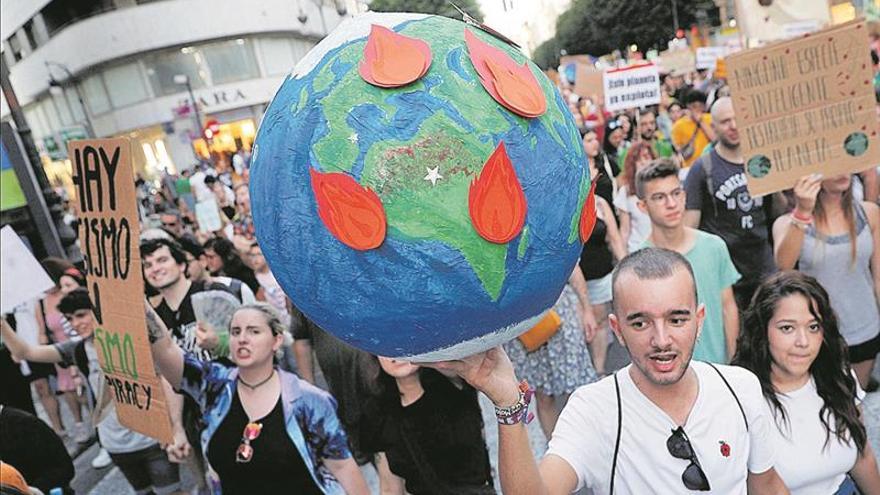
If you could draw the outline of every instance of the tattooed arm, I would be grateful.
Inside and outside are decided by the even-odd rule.
[[[169,336],[167,327],[149,303],[145,299],[146,320],[148,335],[154,362],[161,375],[169,382],[174,389],[179,389],[183,371],[183,352]]]

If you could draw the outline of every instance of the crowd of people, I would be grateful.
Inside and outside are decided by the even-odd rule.
[[[580,130],[596,197],[596,225],[553,310],[559,326],[538,346],[517,338],[499,348],[457,361],[421,365],[370,354],[346,345],[311,322],[292,305],[269,268],[254,233],[247,180],[249,155],[245,152],[153,183],[137,179],[143,224],[141,243],[147,323],[152,354],[168,396],[175,441],[165,445],[126,428],[116,418],[92,341],[96,322],[81,267],[53,257],[42,262],[56,287],[3,318],[5,405],[0,413],[0,431],[26,431],[45,439],[36,450],[22,434],[3,438],[2,458],[39,490],[69,489],[73,469],[64,449],[53,448],[65,434],[84,444],[96,435],[102,449],[92,464],[96,469],[116,464],[137,493],[181,492],[180,465],[194,472],[200,493],[277,493],[295,487],[303,493],[369,493],[359,465],[372,463],[387,494],[489,494],[498,478],[505,494],[568,493],[586,486],[601,493],[680,493],[691,490],[719,493],[880,493],[880,475],[867,436],[860,404],[877,386],[871,375],[880,346],[880,216],[876,169],[859,174],[803,176],[791,190],[754,199],[747,190],[736,118],[723,73],[689,75],[665,74],[660,106],[611,114],[597,100],[560,88]],[[193,296],[208,292],[226,293],[240,304],[225,329],[198,319]],[[499,424],[499,469],[492,470],[477,393],[491,398]],[[524,425],[532,396],[549,453],[537,464]],[[617,370],[606,358],[613,339],[625,348],[632,364]],[[51,425],[35,420],[30,383]],[[58,397],[70,410],[75,424],[62,425]]]

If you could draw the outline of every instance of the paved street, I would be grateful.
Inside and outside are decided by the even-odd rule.
[[[66,443],[71,454],[76,456],[75,461],[76,475],[73,486],[77,493],[97,495],[128,495],[135,494],[117,467],[112,466],[99,470],[92,469],[90,463],[99,450],[96,443],[83,450],[68,439]],[[869,438],[875,454],[880,451],[880,392],[867,395],[864,407]],[[494,425],[493,411],[489,400],[482,394],[480,398],[486,426],[486,436],[490,451],[490,457],[494,469],[497,459],[497,429]],[[536,418],[529,426],[530,437],[533,450],[537,456],[542,456],[546,448],[546,443]],[[615,343],[610,349],[608,361],[609,369],[624,366],[627,362],[625,351]],[[378,482],[374,471],[370,466],[361,469],[366,476],[373,492],[378,494]],[[188,469],[181,469],[184,487],[190,489],[196,484]],[[64,424],[72,424],[70,413],[65,405],[61,405]],[[37,400],[38,413],[45,419],[45,415],[42,411]],[[880,368],[876,368],[874,375],[880,379]],[[495,480],[498,486],[497,474]]]

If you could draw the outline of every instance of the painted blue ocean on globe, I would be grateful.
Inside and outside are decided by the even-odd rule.
[[[250,174],[251,201],[257,237],[272,271],[296,307],[313,322],[353,346],[380,355],[428,360],[454,359],[496,346],[531,328],[554,305],[580,254],[590,180],[578,131],[564,102],[551,82],[516,49],[480,29],[452,19],[423,15],[370,13],[346,21],[313,49],[287,77],[264,115],[257,137]],[[479,50],[502,50],[511,79],[495,82],[501,97],[488,93],[477,69]],[[368,52],[379,58],[410,49],[403,68],[391,69],[381,60],[358,71]],[[382,79],[421,69],[419,55],[430,53],[416,81],[397,87],[381,87]],[[547,106],[538,117],[522,117],[508,108],[536,108],[541,101]],[[529,89],[538,98],[510,102]],[[504,92],[506,83],[514,84],[519,93]],[[485,62],[490,69],[500,74],[497,64]]]

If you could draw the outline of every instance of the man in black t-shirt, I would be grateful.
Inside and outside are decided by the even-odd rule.
[[[158,295],[152,298],[151,304],[170,331],[175,342],[184,350],[196,353],[201,359],[211,360],[217,357],[214,350],[219,343],[216,333],[206,338],[204,334],[200,335],[196,328],[196,321],[191,299],[193,294],[207,290],[222,290],[234,295],[225,285],[211,282],[191,281],[186,274],[187,259],[185,254],[177,243],[166,239],[153,239],[142,242],[140,246],[145,280],[152,287],[157,291]]]
[[[698,159],[691,168],[685,184],[687,194],[685,222],[689,227],[697,228],[720,236],[727,244],[733,263],[743,277],[733,287],[739,308],[743,310],[748,307],[752,294],[765,276],[776,271],[769,235],[772,223],[771,212],[772,196],[753,198],[747,189],[738,131],[731,99],[723,96],[712,107],[712,124],[717,140],[712,151]]]

